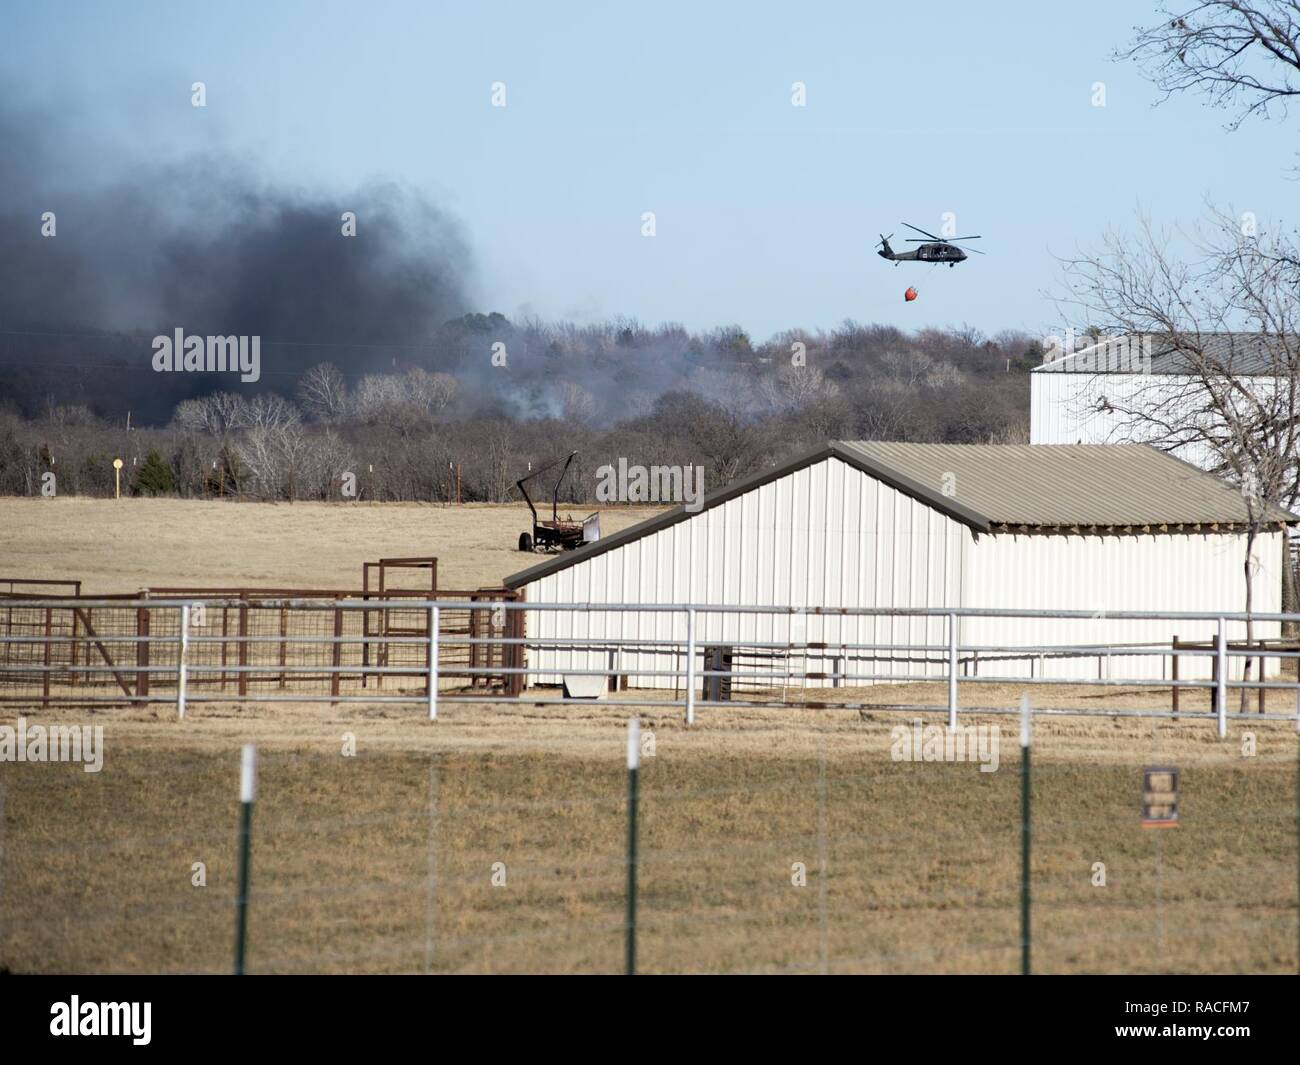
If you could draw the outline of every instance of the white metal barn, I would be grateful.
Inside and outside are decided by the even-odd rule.
[[[710,493],[697,513],[677,509],[506,578],[531,603],[591,604],[575,612],[528,611],[529,638],[580,638],[590,649],[532,648],[531,666],[556,670],[530,682],[555,683],[568,670],[593,669],[620,673],[684,668],[680,651],[626,648],[620,661],[602,639],[685,641],[684,613],[642,614],[617,610],[617,604],[735,604],[807,607],[984,607],[1087,611],[1098,616],[1075,620],[961,618],[960,644],[1007,648],[1078,644],[1170,644],[1172,638],[1212,640],[1214,623],[1123,620],[1104,617],[1109,610],[1236,611],[1245,608],[1244,500],[1216,478],[1146,445],[949,445],[877,442],[832,442],[779,467]],[[765,615],[700,615],[697,645],[766,642],[828,645],[866,643],[896,647],[947,644],[947,617]],[[962,662],[983,676],[1163,677],[1167,658],[1022,656]],[[1283,529],[1298,518],[1279,509],[1255,544],[1254,611],[1279,612]],[[946,672],[943,654],[875,652],[876,661],[850,663],[844,671],[922,677]],[[1209,659],[1184,658],[1183,677],[1209,676]],[[676,687],[679,680],[641,677],[632,686]],[[1255,639],[1277,636],[1277,624],[1255,623]],[[1229,639],[1244,638],[1244,626],[1230,626]]]
[[[1107,339],[1072,353],[1050,352],[1046,362],[1031,371],[1030,442],[1034,444],[1144,443],[1151,431],[1133,415],[1144,410],[1158,414],[1160,421],[1176,423],[1190,416],[1196,401],[1195,389],[1187,388],[1193,368],[1184,354],[1167,349],[1158,338],[1134,335]],[[1277,369],[1286,362],[1275,341],[1259,333],[1218,333],[1199,338],[1206,365],[1217,367],[1237,378],[1246,391],[1265,397],[1278,387]],[[1192,441],[1173,450],[1178,457],[1206,469],[1214,464],[1214,456],[1202,442]]]

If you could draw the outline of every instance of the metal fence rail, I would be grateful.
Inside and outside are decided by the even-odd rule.
[[[244,593],[236,597],[194,599],[165,596],[73,597],[53,599],[24,594],[0,595],[0,702],[42,705],[175,703],[180,710],[188,700],[259,701],[273,694],[317,701],[393,692],[427,681],[431,649],[437,648],[439,669],[449,685],[516,693],[521,681],[505,671],[522,653],[518,644],[500,642],[522,618],[481,603],[481,592],[442,592],[436,632],[430,637],[427,592],[379,600],[334,598],[286,599]]]
[[[1300,686],[1295,679],[1300,640],[1229,640],[1228,625],[1248,621],[1300,628],[1300,615],[1137,611],[1108,611],[1107,619],[1207,624],[1217,633],[1213,640],[1130,643],[1046,643],[1009,646],[959,640],[960,622],[966,618],[1038,618],[1047,621],[1095,620],[1085,611],[888,608],[811,608],[709,604],[546,604],[492,597],[487,593],[400,593],[379,599],[278,597],[272,592],[207,598],[43,596],[13,592],[0,595],[0,701],[31,706],[170,703],[183,715],[188,704],[203,702],[391,702],[423,705],[434,718],[440,701],[566,702],[537,688],[538,681],[584,677],[607,678],[606,688],[629,705],[664,705],[667,687],[692,723],[697,706],[768,706],[762,695],[799,689],[805,697],[794,705],[865,707],[846,698],[809,698],[805,688],[813,681],[821,690],[924,681],[945,684],[948,726],[957,726],[960,687],[1009,684],[1161,689],[1172,694],[1171,716],[1212,717],[1225,735],[1230,692],[1255,691],[1256,716],[1300,719]],[[938,642],[752,640],[711,647],[698,638],[705,618],[740,616],[922,618],[940,622],[946,637]],[[681,619],[683,637],[603,636],[528,637],[528,618],[547,614]],[[1081,679],[1043,676],[1042,663],[1065,659],[1096,659],[1096,676]],[[1211,692],[1212,714],[1179,708],[1183,688]],[[1145,663],[1143,676],[1111,677],[1107,664],[1115,655]],[[1210,679],[1179,676],[1181,659],[1211,660]],[[1268,710],[1268,691],[1294,692],[1295,709]],[[564,667],[544,658],[561,652],[580,654],[586,664]],[[1009,674],[1001,663],[1028,662],[1028,676]],[[1240,679],[1233,679],[1233,663],[1250,663]],[[1265,675],[1266,661],[1280,665],[1274,677]],[[742,703],[738,692],[760,699]],[[659,684],[661,695],[642,690]]]

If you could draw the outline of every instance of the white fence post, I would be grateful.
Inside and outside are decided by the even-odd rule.
[[[687,666],[686,689],[686,724],[694,724],[696,671],[695,666],[696,640],[696,611],[692,608],[687,609]]]
[[[436,720],[437,714],[439,664],[439,607],[433,606],[428,609],[429,639],[428,692],[428,716],[430,720]]]
[[[187,603],[180,606],[180,620],[177,681],[177,699],[178,717],[183,719],[186,710],[187,686],[187,671],[186,656],[189,640],[189,627],[190,607]]]
[[[956,613],[948,613],[948,727],[950,731],[955,731],[957,727],[957,703],[958,683],[957,679],[958,661],[957,645],[958,647],[957,630],[958,621]]]
[[[1218,735],[1220,739],[1226,738],[1227,730],[1226,720],[1227,704],[1227,678],[1226,633],[1225,619],[1221,616],[1217,622],[1216,661],[1216,708]]]

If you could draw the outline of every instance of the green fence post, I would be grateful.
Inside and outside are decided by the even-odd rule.
[[[1030,875],[1031,831],[1030,774],[1031,765],[1030,746],[1031,717],[1029,696],[1021,696],[1021,711],[1020,741],[1022,752],[1021,797],[1022,842],[1021,862],[1021,975],[1031,975],[1031,884]]]
[[[240,783],[241,816],[240,823],[240,852],[238,877],[237,918],[234,975],[243,975],[245,971],[245,957],[251,840],[251,817],[256,788],[256,750],[253,744],[243,746]]]

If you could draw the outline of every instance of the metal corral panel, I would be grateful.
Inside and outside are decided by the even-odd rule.
[[[1108,612],[1127,610],[1239,612],[1244,610],[1244,534],[1185,534],[1078,536],[1027,534],[982,535],[970,549],[964,597],[964,606],[1090,611],[1098,617],[1085,620],[967,618],[962,630],[962,643],[1007,648],[1049,645],[1156,644],[1168,648],[1175,634],[1185,640],[1214,640],[1216,623],[1126,620],[1105,617]],[[980,676],[1141,679],[1169,677],[1169,659],[1122,656],[1063,659],[1019,657],[995,662],[982,653],[977,669]],[[1258,564],[1255,574],[1252,608],[1259,613],[1280,612],[1283,533],[1276,531],[1259,535],[1253,553]],[[1211,661],[1198,657],[1183,657],[1179,672],[1183,680],[1210,676]],[[1255,622],[1252,637],[1258,639],[1280,636],[1278,623]],[[1227,625],[1228,640],[1245,639],[1244,622]],[[1242,660],[1236,660],[1229,675],[1239,679]],[[1275,672],[1279,663],[1270,659],[1269,668]]]
[[[527,597],[532,603],[721,603],[741,605],[945,607],[960,602],[964,549],[971,539],[967,527],[831,456],[689,518],[527,584]],[[699,617],[696,643],[843,642],[943,645],[947,638],[944,618],[776,617],[732,614]],[[581,613],[529,612],[529,636],[592,639],[614,636],[685,641],[685,614],[650,615],[594,610]],[[533,650],[530,657],[542,668],[556,671],[540,678],[540,683],[558,683],[560,673],[578,669],[620,670],[609,651]],[[683,669],[682,656],[645,650],[628,654],[621,669]],[[918,653],[916,661],[859,665],[859,671],[938,675],[946,668],[941,661],[925,662]],[[670,678],[634,678],[633,685],[674,688],[681,682]]]

